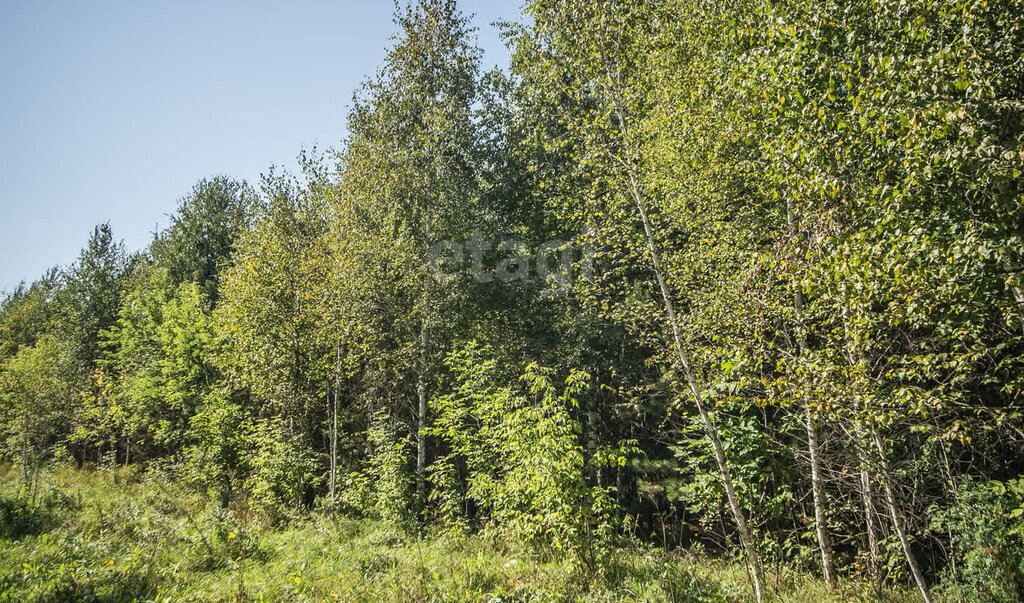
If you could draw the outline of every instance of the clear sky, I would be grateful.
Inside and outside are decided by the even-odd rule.
[[[396,29],[391,19],[393,4],[388,0],[263,2],[0,0],[0,291],[12,289],[20,280],[33,281],[48,267],[72,263],[96,223],[108,221],[130,251],[143,248],[198,179],[222,173],[258,185],[260,175],[271,163],[292,169],[301,148],[338,146],[345,132],[344,121],[355,88],[376,71]],[[507,54],[491,21],[518,19],[520,0],[461,0],[462,11],[474,14],[485,65],[506,64]]]

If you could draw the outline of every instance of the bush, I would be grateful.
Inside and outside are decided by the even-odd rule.
[[[244,468],[240,466],[245,447],[244,432],[244,415],[241,407],[229,399],[225,392],[218,390],[207,396],[204,406],[191,420],[189,436],[192,443],[186,450],[183,477],[189,485],[214,497],[219,497],[225,507],[229,500],[235,479]]]
[[[1006,482],[995,481],[982,484],[967,482],[960,487],[961,503],[944,510],[934,509],[933,529],[952,534],[952,542],[956,556],[957,574],[953,574],[952,565],[943,572],[940,590],[952,600],[1005,602],[1024,601],[1024,477]]]
[[[45,522],[45,518],[38,508],[34,507],[26,500],[22,498],[6,498],[0,498],[0,537],[15,539],[28,535],[40,533]]]
[[[343,502],[359,514],[401,524],[412,519],[411,507],[413,478],[406,460],[411,447],[410,439],[401,435],[389,414],[377,413],[367,433],[373,452],[363,472],[354,473],[347,478],[342,495]]]
[[[454,393],[435,399],[435,424],[433,433],[443,439],[454,455],[441,460],[434,473],[434,486],[444,488],[434,501],[439,513],[451,516],[461,501],[458,482],[451,474],[459,457],[467,470],[465,498],[472,501],[492,529],[557,555],[565,555],[594,571],[604,548],[594,545],[611,531],[608,492],[587,486],[584,476],[586,461],[579,439],[581,428],[573,413],[578,409],[578,397],[588,389],[588,375],[572,371],[559,389],[547,369],[531,364],[520,379],[521,389],[501,385],[495,362],[482,350],[472,345],[450,356],[448,363],[458,378]]]
[[[314,488],[317,484],[315,459],[309,449],[300,439],[289,432],[280,420],[264,420],[255,424],[246,436],[247,447],[250,451],[244,462],[251,470],[244,483],[252,499],[271,523],[278,523],[287,518],[292,510],[302,505],[307,488]]]

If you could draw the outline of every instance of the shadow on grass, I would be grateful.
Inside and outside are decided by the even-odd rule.
[[[54,527],[61,512],[77,508],[81,505],[74,499],[54,489],[35,504],[21,497],[12,497],[0,496],[0,537],[12,541],[19,540],[27,536],[39,535]]]
[[[44,602],[131,602],[149,599],[158,590],[151,574],[147,572],[123,571],[83,579],[70,572],[58,571],[48,576],[33,576],[31,588],[27,592],[28,600]],[[17,578],[0,576],[0,593],[7,592]]]

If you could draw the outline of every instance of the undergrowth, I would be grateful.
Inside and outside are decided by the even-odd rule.
[[[0,601],[383,601],[747,601],[753,599],[743,566],[730,561],[634,546],[610,553],[598,573],[584,572],[557,555],[540,555],[522,545],[483,537],[439,532],[415,533],[388,523],[311,514],[271,528],[241,509],[221,509],[220,505],[167,484],[159,475],[146,476],[130,469],[107,471],[60,469],[44,476],[35,501],[25,498],[11,472],[0,472]],[[878,594],[851,583],[841,593],[830,593],[814,577],[784,572],[774,581],[778,601],[877,600]],[[905,596],[890,595],[893,600],[906,600]]]

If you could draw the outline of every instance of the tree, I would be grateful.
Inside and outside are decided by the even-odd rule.
[[[125,273],[127,262],[123,246],[114,240],[109,223],[96,226],[86,246],[81,252],[77,261],[63,276],[63,286],[57,300],[59,315],[57,329],[70,356],[72,370],[79,381],[89,381],[101,354],[100,342],[102,333],[116,322],[120,307],[121,291],[121,281]]]
[[[734,483],[718,424],[712,414],[706,385],[691,360],[692,353],[679,308],[690,308],[717,298],[699,294],[688,279],[675,280],[683,264],[674,262],[669,252],[675,244],[669,203],[645,177],[649,158],[643,154],[645,132],[641,127],[649,112],[646,85],[639,60],[654,49],[651,25],[660,15],[656,9],[611,2],[597,4],[533,2],[529,9],[535,25],[517,39],[515,66],[527,86],[533,86],[537,106],[571,125],[562,137],[542,140],[549,148],[568,146],[590,186],[582,198],[587,203],[568,202],[561,211],[567,220],[586,220],[599,257],[610,264],[595,291],[605,295],[620,293],[631,282],[642,286],[642,293],[621,307],[619,317],[647,325],[662,346],[661,360],[671,364],[701,419],[749,567],[758,601],[766,597],[763,573],[748,521]],[[708,232],[688,231],[686,235],[705,243]],[[704,257],[701,267],[713,266]],[[717,271],[726,266],[718,259]]]
[[[130,279],[117,324],[105,333],[106,358],[103,363],[110,384],[109,393],[117,407],[116,422],[124,440],[126,464],[133,450],[137,459],[144,459],[152,455],[171,454],[187,443],[190,421],[219,382],[219,373],[214,366],[219,341],[205,300],[196,282],[186,282],[175,288],[166,269],[142,263]]]
[[[251,225],[258,203],[256,194],[248,184],[222,176],[200,180],[188,196],[181,200],[177,211],[171,218],[171,225],[156,237],[151,246],[153,260],[168,271],[171,286],[175,287],[185,282],[196,282],[209,304],[215,304],[219,298],[220,274],[230,261],[238,239],[242,232]]]
[[[68,402],[74,406],[71,441],[77,446],[83,463],[90,448],[95,451],[97,461],[102,460],[103,446],[108,444],[112,451],[115,445],[111,411],[109,399],[105,397],[101,374],[97,372],[103,353],[101,345],[103,332],[115,324],[120,308],[123,278],[127,269],[128,262],[122,245],[114,240],[109,224],[97,225],[75,264],[62,275],[62,286],[55,302],[57,318],[54,327],[54,334],[64,360],[63,365],[64,378],[73,397]]]
[[[793,255],[798,261],[783,271],[808,302],[803,318],[811,339],[820,343],[803,359],[819,393],[844,402],[828,414],[847,431],[866,468],[862,480],[870,541],[875,543],[869,471],[881,481],[887,510],[912,575],[925,600],[930,598],[928,585],[913,548],[912,517],[897,495],[900,476],[891,460],[915,450],[940,448],[945,459],[946,486],[935,484],[931,491],[948,492],[953,471],[947,441],[999,430],[1010,417],[1004,412],[1019,390],[1016,378],[1000,371],[1013,365],[1018,336],[1012,332],[1018,291],[1014,275],[1019,242],[1013,198],[1019,172],[1010,163],[1022,137],[1015,106],[1020,90],[1010,48],[1019,43],[1021,20],[1008,4],[919,2],[882,12],[871,2],[828,5],[801,2],[764,8],[757,16],[759,43],[750,44],[745,80],[739,84],[762,133],[760,171],[801,218],[804,248]],[[998,393],[981,384],[991,379],[1003,384]],[[919,483],[913,487],[919,497],[925,488]],[[927,472],[912,478],[927,483]]]
[[[434,400],[438,420],[432,431],[449,447],[450,455],[432,466],[436,499],[454,498],[449,514],[471,501],[486,526],[542,549],[570,555],[590,571],[596,570],[599,554],[594,543],[610,529],[608,492],[601,488],[589,488],[586,483],[586,458],[578,436],[582,427],[574,417],[579,407],[579,396],[589,388],[590,376],[574,370],[569,373],[560,392],[551,370],[529,363],[515,385],[503,385],[497,365],[478,344],[472,343],[450,355],[448,362],[456,376],[452,393]],[[463,496],[458,485],[445,484],[456,465],[465,467],[467,477]]]
[[[46,272],[43,277],[26,288],[23,282],[0,302],[0,359],[15,355],[21,348],[34,346],[38,339],[50,330],[54,320],[53,303],[60,284],[58,270],[54,268]]]
[[[231,266],[224,275],[220,304],[215,312],[217,329],[230,345],[220,360],[233,387],[250,393],[255,400],[257,417],[281,419],[294,438],[312,438],[323,418],[315,404],[323,392],[322,359],[333,355],[334,350],[324,348],[316,335],[316,314],[312,301],[322,285],[313,260],[326,227],[324,200],[301,187],[295,179],[271,173],[265,180],[265,192],[268,198],[266,211],[258,216],[253,227],[242,235]],[[281,426],[276,423],[269,428],[276,434]]]
[[[375,291],[383,316],[395,322],[385,327],[400,354],[388,359],[406,371],[412,391],[395,392],[399,396],[414,395],[413,421],[417,444],[416,460],[418,492],[421,503],[426,495],[427,435],[429,404],[435,379],[458,316],[459,289],[456,282],[436,280],[430,257],[436,242],[466,240],[473,223],[476,182],[471,155],[477,136],[472,119],[479,55],[466,17],[459,13],[454,0],[422,0],[397,12],[396,21],[401,30],[377,77],[364,86],[349,119],[350,134],[342,160],[342,194],[354,203],[364,233],[371,233],[388,267]],[[393,290],[399,297],[385,296]]]
[[[66,401],[72,393],[62,375],[60,349],[50,336],[42,336],[33,347],[22,348],[19,352],[0,366],[0,412],[3,456],[16,462],[21,469],[25,491],[31,492],[34,499],[38,472],[46,461],[53,459],[62,445],[70,414]]]

